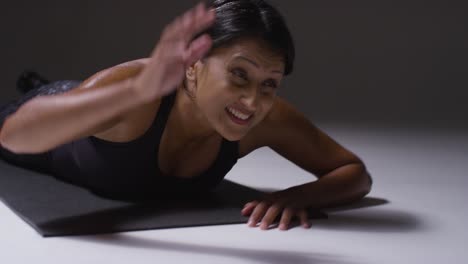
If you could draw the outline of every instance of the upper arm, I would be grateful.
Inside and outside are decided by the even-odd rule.
[[[61,99],[67,98],[68,99],[72,98],[72,101],[68,100],[65,102],[72,102],[74,97],[78,97],[85,98],[82,96],[92,91],[102,89],[111,89],[116,86],[110,85],[119,82],[137,75],[144,67],[146,59],[137,60],[123,63],[101,71],[93,75],[80,84],[79,86],[60,94],[56,94],[49,96],[38,96],[34,101],[29,104],[22,106],[25,111],[29,111],[28,105],[35,104],[36,109],[41,109],[42,105],[49,108],[52,103],[52,107],[56,107],[59,112],[61,108],[59,103]],[[90,135],[94,135],[107,132],[125,122],[127,114],[125,113],[121,113],[97,124],[95,124],[79,134],[80,135],[74,135],[78,138],[84,137]],[[15,113],[5,118],[4,122],[2,122],[0,130],[0,142],[4,143],[7,132],[5,132],[5,125],[10,119],[14,120]],[[35,149],[32,151],[36,152],[39,150]],[[42,146],[37,148],[42,150]]]
[[[105,89],[109,88],[111,84],[131,78],[139,74],[146,64],[147,60],[146,58],[127,62],[113,66],[109,68],[102,70],[94,74],[81,83],[79,86],[74,89],[67,92],[70,95],[87,92],[91,89],[93,90],[98,89]],[[115,127],[126,120],[126,113],[122,113],[122,114],[111,119],[99,125],[92,130],[94,131],[87,133],[94,135],[105,132]]]
[[[127,79],[135,76],[139,74],[146,64],[148,58],[144,58],[135,60],[116,65],[112,67],[105,69],[94,74],[90,77],[83,81],[77,89],[90,89],[88,88],[97,89],[100,87],[104,87],[107,85]]]
[[[268,146],[276,152],[305,170],[310,172],[319,177],[341,166],[351,163],[362,163],[362,161],[354,154],[342,146],[309,121],[305,116],[289,103],[278,96],[271,110],[259,127],[256,133],[255,139],[257,147],[264,146]]]

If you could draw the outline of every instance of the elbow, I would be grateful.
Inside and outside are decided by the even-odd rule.
[[[7,152],[15,155],[24,154],[34,154],[41,153],[45,152],[45,151],[39,148],[38,144],[33,144],[25,145],[23,142],[19,143],[20,142],[17,138],[13,137],[13,138],[8,135],[3,135],[6,133],[0,133],[0,152],[3,153]]]
[[[360,200],[366,196],[370,193],[372,188],[373,180],[371,176],[367,170],[365,164],[361,162],[359,163],[354,163],[356,169],[353,173],[353,178],[352,182],[353,182],[352,186],[354,186],[350,194],[352,196],[351,200],[355,201]]]
[[[8,116],[7,116],[0,125],[0,150],[2,151],[6,150],[10,152],[14,152],[12,149],[12,148],[9,143],[9,134],[6,132],[5,125],[8,120],[11,116],[12,115]]]
[[[373,181],[372,177],[366,168],[364,164],[362,164],[362,172],[360,175],[359,181],[360,191],[360,198],[363,198],[368,195],[371,191],[373,183]]]
[[[367,181],[367,191],[366,195],[371,192],[372,187],[373,183],[373,179],[371,175],[366,171]]]
[[[2,129],[1,131],[0,129],[0,150],[7,149],[6,147],[5,140],[5,136]]]
[[[33,144],[24,140],[25,136],[17,131],[12,131],[5,125],[8,120],[12,115],[4,120],[3,124],[0,124],[0,152],[6,152],[14,154],[32,154],[41,153],[45,152],[41,145],[42,141],[40,140],[35,140]],[[25,130],[23,128],[20,132]]]
[[[7,141],[3,133],[0,133],[0,152],[2,153],[6,151],[12,153],[17,154],[18,151],[14,149],[10,146],[9,147],[9,143],[7,143]]]
[[[23,144],[18,145],[16,144],[12,144],[7,140],[0,139],[0,153],[8,152],[8,153],[16,155],[31,154],[39,154],[47,151],[49,151],[34,145],[32,146],[27,146]]]
[[[356,156],[355,155],[355,159],[350,163],[353,166],[354,170],[352,173],[353,175],[354,189],[354,194],[357,199],[361,199],[368,195],[371,191],[373,183],[373,179],[369,172],[368,171],[366,166],[362,159],[361,159]]]
[[[4,122],[2,127],[0,131],[0,151],[2,152],[7,151],[11,153],[17,153],[17,150],[16,150],[9,145],[11,145],[10,142],[8,133],[5,132],[4,126],[5,122]]]

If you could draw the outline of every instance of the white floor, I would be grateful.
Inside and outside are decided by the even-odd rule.
[[[307,230],[297,227],[286,232],[275,229],[264,231],[244,225],[231,225],[132,232],[108,235],[54,238],[43,238],[0,202],[0,263],[20,263],[190,263],[334,263],[339,264],[362,263],[454,263],[468,263],[466,248],[468,241],[468,229],[465,225],[468,218],[468,196],[465,190],[468,184],[468,131],[456,130],[449,131],[429,129],[405,129],[368,127],[350,128],[329,125],[320,127],[339,142],[360,156],[366,163],[374,179],[374,187],[368,197],[389,201],[383,205],[337,211],[329,210],[329,220],[315,220],[311,229]],[[267,148],[262,148],[239,161],[227,178],[256,188],[277,189],[299,184],[316,179],[309,174]]]

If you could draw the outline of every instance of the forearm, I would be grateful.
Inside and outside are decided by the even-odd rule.
[[[316,181],[292,187],[287,190],[294,192],[299,203],[305,207],[318,208],[316,209],[341,205],[356,201],[362,198],[369,193],[372,185],[370,176],[363,164],[349,164],[333,170]]]
[[[1,133],[1,142],[3,146],[16,153],[40,153],[76,139],[94,134],[106,127],[111,123],[115,123],[117,118],[124,112],[139,104],[130,88],[130,80],[116,83],[97,89],[84,89],[58,95],[37,97],[24,104],[20,109],[5,120]]]

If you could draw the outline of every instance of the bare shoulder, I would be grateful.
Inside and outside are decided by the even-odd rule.
[[[314,124],[302,113],[290,103],[283,99],[278,97],[269,113],[266,117],[245,139],[240,147],[240,156],[245,155],[259,147],[267,146],[282,156],[305,170],[310,172],[318,177],[322,176],[345,164],[363,164],[362,160],[355,154],[338,143]]]
[[[130,78],[137,75],[144,67],[148,63],[149,58],[142,58],[126,62],[107,68],[96,73],[92,75],[88,78],[80,85],[79,89],[87,89],[93,87],[100,86],[104,86],[116,82]]]
[[[278,124],[282,122],[282,119],[285,119],[288,115],[288,113],[294,112],[298,115],[298,111],[288,102],[283,98],[278,96],[275,101],[270,111],[262,121],[250,131],[245,137],[240,140],[239,145],[239,159],[245,156],[251,152],[257,149],[268,145],[268,138],[273,129],[279,126]]]
[[[142,105],[123,114],[117,119],[120,120],[108,128],[93,135],[95,137],[104,140],[114,142],[128,142],[140,136],[147,130],[159,108],[160,100],[153,101],[153,103]],[[106,89],[110,85],[138,75],[148,62],[149,58],[143,58],[119,64],[103,70],[96,73],[84,81],[77,89]]]

